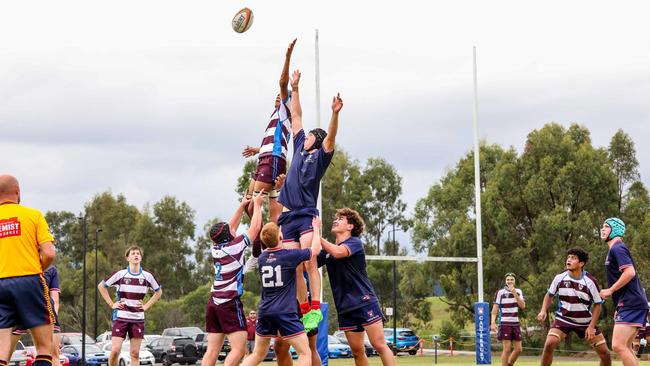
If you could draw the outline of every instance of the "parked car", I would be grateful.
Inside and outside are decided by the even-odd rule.
[[[95,340],[97,344],[104,344],[111,341],[112,337],[112,333],[111,331],[107,331],[97,336],[96,340]]]
[[[61,333],[60,336],[61,341],[60,345],[81,345],[82,341],[82,334],[80,333]],[[86,333],[85,340],[86,345],[92,344],[93,346],[96,342],[87,334]]]
[[[401,352],[407,352],[412,355],[416,354],[420,347],[420,340],[413,331],[407,328],[397,328],[396,331],[397,331],[396,344],[393,345],[393,329],[386,329],[385,327],[384,332],[385,338],[393,350],[394,353]]]
[[[329,358],[347,358],[352,357],[352,353],[349,345],[342,343],[340,339],[332,335],[328,335],[328,352]]]
[[[175,328],[167,328],[163,330],[162,336],[187,337],[194,339],[196,345],[199,353],[199,358],[202,358],[207,350],[207,333],[203,332],[200,328],[196,327],[177,327]],[[230,351],[230,345],[228,339],[224,339],[224,343],[221,351],[219,356],[219,360],[225,359],[225,358]]]
[[[29,346],[31,347],[25,347],[26,357],[26,361],[25,366],[32,366],[36,355],[36,351],[34,346]],[[59,357],[59,361],[62,366],[69,366],[69,358],[62,354],[60,354]]]
[[[76,344],[74,345],[66,345],[61,348],[61,353],[69,359],[69,366],[108,366],[108,358],[102,349],[93,344],[86,344],[85,349],[85,363],[82,359],[82,344]]]
[[[200,328],[196,327],[177,327],[175,328],[167,328],[163,330],[162,336],[166,336],[179,337],[183,336],[186,337],[194,338],[196,334],[205,333]]]
[[[365,352],[367,356],[378,355],[378,353],[377,352],[369,341],[367,333],[364,332],[364,344]],[[337,337],[343,344],[349,345],[349,344],[346,337],[345,336],[345,332],[340,330],[333,333],[333,336]]]
[[[143,342],[146,346],[146,344],[149,344],[154,340],[158,339],[162,336],[160,335],[144,335],[144,339]]]
[[[16,346],[16,350],[12,353],[10,360],[8,364],[10,366],[26,366],[27,353],[23,344],[20,340],[17,344]]]
[[[199,358],[197,349],[194,340],[189,337],[177,337],[163,336],[153,341],[148,345],[146,347],[154,356],[156,363],[161,363],[165,366],[169,366],[175,363],[186,364],[195,364]]]
[[[131,359],[130,356],[130,343],[127,341],[125,341],[122,346],[121,351],[118,357],[118,366],[130,366]],[[155,365],[155,359],[152,353],[147,349],[144,343],[141,346],[139,356],[139,365]],[[107,357],[110,357],[111,350],[112,348],[112,344],[108,343],[101,348],[105,353]]]
[[[205,353],[207,350],[207,346],[208,342],[207,337],[207,333],[198,333],[193,337],[199,354],[199,358],[202,358]],[[226,340],[227,339],[224,339],[224,344]]]

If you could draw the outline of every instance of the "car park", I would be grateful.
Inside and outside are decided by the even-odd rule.
[[[193,339],[189,337],[179,337],[163,336],[153,341],[148,345],[146,347],[154,356],[156,363],[161,363],[165,366],[169,366],[175,363],[190,365],[191,364],[195,364],[199,358],[197,348]]]
[[[130,345],[129,341],[125,341],[122,346],[121,351],[118,357],[118,366],[130,366],[131,361],[130,352]],[[155,359],[153,355],[146,347],[143,342],[141,346],[139,356],[139,365],[155,365]],[[111,351],[113,345],[107,342],[102,349],[109,358]]]
[[[86,344],[85,349],[85,363],[82,359],[82,344],[76,344],[74,345],[64,345],[61,349],[61,354],[65,355],[69,360],[70,366],[108,366],[108,358],[102,349],[93,344]]]
[[[385,328],[384,331],[385,338],[387,343],[389,342],[392,349],[395,354],[399,352],[407,352],[412,355],[416,354],[420,347],[420,340],[412,330],[407,328],[396,328],[397,333],[395,338],[394,336],[393,329],[389,328]],[[394,339],[397,341],[393,344]]]
[[[378,355],[377,351],[374,348],[370,342],[367,333],[364,332],[364,346],[366,355],[369,356]],[[340,330],[333,333],[333,336],[337,337],[343,344],[349,345],[349,344],[345,335],[345,332]]]
[[[352,357],[351,349],[349,345],[345,344],[338,338],[332,335],[328,335],[328,358],[347,358]]]

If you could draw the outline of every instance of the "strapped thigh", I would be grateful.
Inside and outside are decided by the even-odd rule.
[[[555,328],[551,328],[548,333],[547,337],[549,336],[553,336],[558,338],[561,341],[568,335],[559,329]]]

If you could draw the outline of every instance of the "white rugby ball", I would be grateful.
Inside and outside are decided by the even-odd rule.
[[[253,22],[253,12],[248,8],[243,8],[233,17],[232,22],[232,27],[235,32],[240,33],[246,32],[251,26]]]

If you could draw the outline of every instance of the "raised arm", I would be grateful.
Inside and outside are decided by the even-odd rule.
[[[292,93],[291,104],[290,102],[291,116],[292,132],[294,136],[303,128],[302,121],[302,111],[300,103],[299,90],[299,83],[301,75],[300,70],[295,70],[292,75],[291,81]]]
[[[325,239],[321,237],[321,244],[323,249],[333,257],[337,259],[344,258],[350,256],[350,253],[348,249],[345,245],[337,245],[329,242]]]
[[[247,234],[251,242],[255,241],[260,232],[262,225],[262,205],[264,198],[263,194],[264,190],[262,189],[258,195],[253,198],[253,214],[249,228]]]
[[[229,225],[232,237],[236,236],[236,233],[246,207],[249,205],[250,199],[247,198],[247,195],[244,195],[240,204],[235,212],[229,221]]]
[[[293,49],[297,39],[294,39],[289,45],[286,52],[284,65],[282,71],[279,82],[280,88],[280,95],[282,100],[287,99],[288,93],[289,73],[290,61]]]
[[[343,106],[343,102],[338,93],[337,92],[337,96],[334,97],[332,103],[332,114],[330,122],[328,128],[327,135],[323,142],[323,148],[325,152],[329,153],[333,151],[335,147],[335,142],[338,129],[338,119],[339,113]]]

